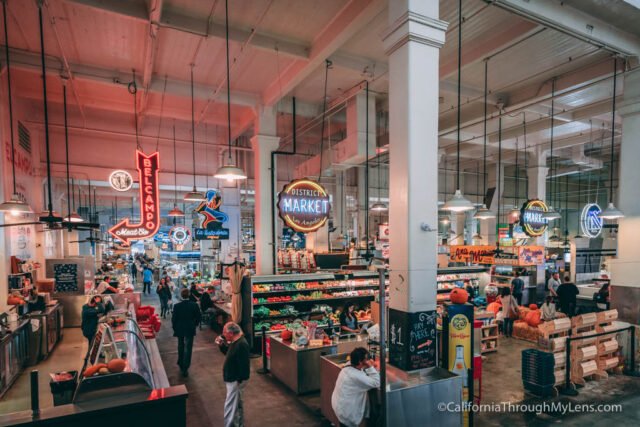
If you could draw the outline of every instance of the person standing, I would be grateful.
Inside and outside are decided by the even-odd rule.
[[[161,279],[157,288],[157,293],[159,297],[161,306],[161,316],[164,320],[169,309],[168,303],[171,296],[171,293],[167,279]]]
[[[243,393],[250,375],[249,345],[243,335],[242,330],[238,324],[231,322],[227,322],[223,328],[222,336],[218,336],[214,342],[219,346],[221,352],[226,355],[223,367],[223,379],[226,385],[226,398],[224,408],[224,427],[240,427],[244,426],[243,406]]]
[[[518,318],[518,313],[519,311],[517,303],[515,299],[511,294],[510,288],[504,288],[504,293],[501,299],[504,318],[504,333],[505,337],[511,337],[513,330],[513,325],[514,321]]]
[[[144,265],[143,276],[143,295],[145,292],[152,293],[150,292],[152,280],[152,271],[148,265]]]
[[[132,260],[131,263],[131,270],[132,282],[135,282],[137,278],[137,273],[138,271],[135,260]]]
[[[473,305],[474,303],[475,293],[475,289],[470,280],[468,279],[464,279],[463,282],[465,291],[467,292],[468,296],[468,302]]]
[[[514,278],[511,283],[511,292],[513,296],[517,301],[518,305],[522,305],[522,298],[524,286],[524,281],[520,277],[519,273],[516,271],[514,275]]]
[[[200,311],[197,304],[189,300],[189,289],[183,289],[180,294],[181,298],[180,302],[174,305],[172,319],[173,335],[178,338],[178,361],[177,363],[181,370],[183,375],[187,377],[191,361],[193,342],[196,332],[196,328],[200,322]]]
[[[347,302],[344,307],[343,311],[341,312],[339,317],[341,326],[340,331],[343,334],[354,334],[360,332],[358,325],[358,320],[357,316],[355,312],[355,304],[352,302]]]
[[[557,298],[557,289],[559,288],[560,284],[559,274],[558,272],[554,272],[548,282],[548,295],[555,297],[553,298]]]
[[[90,348],[94,337],[97,331],[99,317],[104,313],[104,307],[102,303],[102,297],[98,295],[92,296],[87,304],[83,305],[81,315],[81,329],[84,337],[88,340],[89,348]]]
[[[368,391],[380,387],[380,376],[369,357],[368,351],[362,347],[357,347],[350,354],[350,363],[342,369],[336,381],[331,400],[332,407],[341,425],[349,427],[358,427],[362,422],[363,418],[368,416],[369,410]]]
[[[577,295],[579,294],[579,290],[575,284],[571,282],[569,276],[565,276],[564,281],[558,288],[556,292],[558,298],[561,311],[569,317],[573,317],[575,315],[575,311],[577,300]]]

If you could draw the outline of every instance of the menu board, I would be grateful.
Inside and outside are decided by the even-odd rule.
[[[391,364],[405,371],[409,371],[432,367],[436,365],[436,319],[437,315],[435,310],[421,312],[409,313],[389,308],[389,360]]]
[[[54,289],[55,293],[59,293],[78,292],[78,282],[77,278],[78,274],[78,265],[74,263],[75,264],[54,264],[53,267],[54,271],[55,287]]]

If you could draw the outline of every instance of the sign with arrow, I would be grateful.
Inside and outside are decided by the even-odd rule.
[[[152,237],[158,232],[160,226],[159,185],[158,172],[159,174],[159,153],[156,152],[150,155],[146,155],[142,152],[136,149],[136,164],[139,176],[140,200],[140,222],[136,224],[130,224],[130,219],[126,218],[108,230],[113,237],[122,241],[124,245],[129,246],[131,241],[145,239]]]

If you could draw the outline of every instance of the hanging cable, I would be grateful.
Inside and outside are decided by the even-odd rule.
[[[133,81],[128,84],[127,88],[129,93],[134,96],[134,121],[136,142],[136,146],[138,150],[143,151],[142,147],[139,142],[138,125],[137,99],[137,85],[136,80],[135,69],[132,70],[133,76]]]
[[[551,196],[549,199],[552,206],[555,202],[555,181],[554,170],[553,148],[554,126],[554,111],[555,89],[555,85],[556,81],[555,76],[552,80],[552,86],[551,109],[551,113],[550,136],[550,163],[551,179],[550,188]]]
[[[528,174],[528,162],[527,149],[527,145],[526,118],[526,112],[523,111],[523,128],[524,150],[524,156],[525,170]],[[525,199],[526,201],[529,197],[529,193],[528,189],[529,185],[529,180],[527,175],[527,178],[525,182]]]
[[[613,190],[614,168],[614,148],[615,126],[616,102],[616,93],[617,71],[617,59],[614,55],[613,66],[613,77],[612,110],[611,135],[610,165],[610,172],[609,177],[610,181],[609,196],[609,203],[613,203]]]
[[[192,145],[193,167],[193,187],[195,192],[196,184],[196,169],[195,146],[195,133],[194,110],[194,87],[193,80],[194,82],[193,71],[195,64],[191,64],[190,78],[191,98],[191,109]],[[230,155],[230,140],[229,138],[229,157]],[[228,66],[228,54],[227,56],[227,68]],[[230,108],[228,102],[228,111]],[[229,127],[229,136],[230,134],[230,125]]]
[[[67,114],[67,104],[66,87],[66,83],[67,82],[63,81],[63,98],[64,120],[65,147],[66,157],[66,169],[67,191],[67,200],[68,210],[66,219],[70,222],[71,218],[71,198],[69,197],[70,193],[70,188],[69,165],[69,154],[68,137]],[[69,231],[71,231],[71,227],[69,225]]]
[[[366,258],[368,262],[370,259],[370,247],[369,216],[370,212],[369,205],[369,81],[366,79],[365,86],[365,98],[366,96],[365,105],[365,168],[365,207],[366,211],[365,222],[366,248]],[[325,81],[325,91],[326,89],[326,79]],[[324,122],[324,116],[323,118],[323,124]]]
[[[501,206],[501,183],[502,175],[501,171],[502,167],[501,162],[502,136],[502,117],[500,116],[498,123],[498,155],[497,178],[497,196],[498,206],[496,220],[496,224],[500,224]],[[496,247],[497,245],[496,255],[499,255],[500,245],[499,232],[500,231],[496,230]]]
[[[486,170],[487,164],[487,103],[488,81],[488,60],[485,60],[484,88],[484,119],[483,150],[483,205],[484,203],[484,199],[486,196],[486,186],[487,174]]]
[[[12,102],[10,64],[9,45],[7,21],[6,1],[2,1],[4,25],[5,42],[6,64],[8,86],[9,112],[10,129],[11,147],[12,170],[13,178],[13,194],[16,194],[15,160],[14,137],[13,119]]]
[[[48,115],[47,100],[46,77],[45,57],[44,40],[43,27],[42,4],[38,8],[39,16],[40,34],[41,56],[42,75],[43,87],[44,116],[45,126],[46,158],[47,156],[47,177],[48,199],[47,203],[48,205],[48,216],[49,218],[53,217],[52,194],[50,158],[50,147],[49,128]]]
[[[462,46],[462,0],[459,0],[458,29],[458,72],[457,81],[458,85],[457,96],[457,171],[456,190],[460,190],[460,148],[461,140],[460,136],[461,120],[461,114],[460,110],[461,106],[461,70],[462,64],[461,60]]]
[[[161,128],[163,115],[164,107],[164,103],[166,91],[167,83],[167,76],[165,75],[164,85],[163,92],[161,100],[161,109],[159,121],[158,126],[157,138],[155,151],[158,152],[159,150],[159,144]],[[174,137],[175,139],[175,134]]]
[[[515,148],[516,152],[515,161],[515,203],[517,209],[519,198],[519,178],[518,157],[518,152],[519,144],[518,137],[516,137]]]
[[[228,6],[228,0],[225,0],[225,16],[226,46],[226,69],[227,101],[228,130],[228,144],[229,150],[228,154],[229,160],[229,164],[232,164],[231,159],[231,112],[230,89],[230,70],[229,47],[229,29]]]
[[[325,70],[325,76],[323,98],[323,109],[321,125],[321,134],[320,157],[320,166],[318,182],[322,179],[323,157],[324,134],[326,110],[327,96],[328,71],[331,65],[331,60],[325,60],[326,65]],[[368,81],[367,83],[367,92],[368,90]],[[367,109],[368,107],[368,98],[367,100]],[[368,113],[366,119],[368,121]],[[368,134],[366,137],[368,138]]]

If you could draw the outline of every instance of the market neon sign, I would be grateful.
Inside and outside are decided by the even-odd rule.
[[[603,220],[599,216],[601,212],[601,209],[598,204],[594,203],[585,205],[582,211],[580,220],[580,224],[582,232],[585,236],[590,238],[594,238],[599,236],[602,230],[603,224]]]
[[[176,225],[170,229],[169,233],[169,237],[171,241],[174,245],[184,245],[191,240],[191,234],[190,230],[186,227],[182,225]]]
[[[538,199],[534,199],[526,202],[521,209],[520,221],[523,229],[528,236],[535,237],[542,236],[548,227],[548,220],[542,216],[548,209],[547,205],[542,201]]]
[[[159,152],[147,155],[136,149],[136,164],[139,176],[140,198],[140,222],[136,224],[130,224],[130,218],[126,218],[108,230],[113,237],[122,241],[124,245],[129,246],[131,241],[145,239],[152,237],[158,232],[160,226],[159,195]]]
[[[295,231],[307,233],[315,231],[323,226],[329,217],[331,207],[329,195],[324,188],[317,182],[307,179],[295,180],[286,185],[279,195],[278,206],[279,214],[285,223]]]

